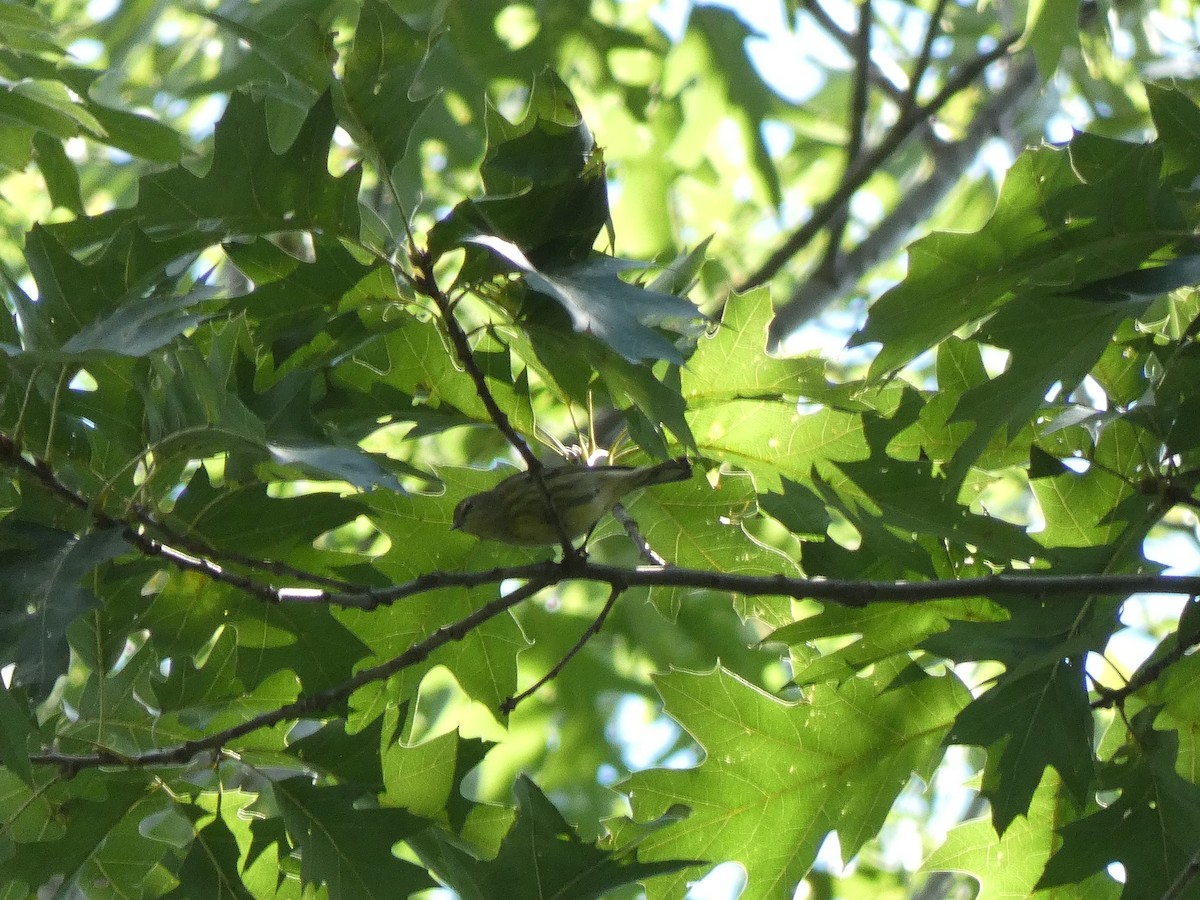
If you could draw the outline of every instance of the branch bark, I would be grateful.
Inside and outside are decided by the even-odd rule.
[[[933,166],[930,175],[918,185],[905,191],[903,198],[865,240],[841,258],[835,271],[821,268],[799,286],[785,302],[777,306],[771,332],[771,340],[777,344],[802,324],[817,315],[834,300],[848,294],[871,269],[896,253],[919,223],[927,220],[937,206],[957,183],[963,172],[973,161],[985,142],[994,137],[1005,137],[1011,118],[1026,96],[1037,85],[1037,70],[1033,60],[1025,60],[1014,68],[1003,87],[994,94],[972,121],[965,136],[957,142],[938,145],[933,152]],[[1014,151],[1019,150],[1010,139],[1009,143]]]
[[[858,189],[862,187],[876,170],[891,157],[928,118],[936,114],[953,97],[968,86],[989,66],[1006,55],[1019,38],[1019,34],[1013,33],[1000,40],[994,49],[980,55],[960,68],[928,103],[910,108],[903,114],[878,145],[858,158],[830,197],[815,210],[809,220],[791,235],[753,272],[737,287],[737,291],[744,291],[767,282],[828,225],[832,222]]]

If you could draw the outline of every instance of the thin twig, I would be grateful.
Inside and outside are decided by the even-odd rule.
[[[477,572],[431,572],[399,585],[366,591],[357,595],[325,594],[322,601],[368,610],[439,588],[470,587],[512,579],[535,579],[551,585],[574,580],[598,582],[625,589],[637,587],[667,587],[703,589],[753,596],[772,596],[819,600],[857,609],[878,602],[913,604],[935,600],[977,597],[1024,597],[1041,602],[1051,598],[1148,593],[1180,595],[1200,594],[1200,575],[1162,575],[1157,573],[1061,575],[1026,573],[1007,573],[973,578],[929,581],[872,581],[743,574],[677,567],[644,567],[631,569],[586,561],[569,565],[549,561]]]
[[[935,7],[931,13],[921,48],[910,79],[908,88],[901,105],[901,114],[916,107],[918,100],[918,94],[921,83],[928,69],[931,59],[933,43],[940,32],[940,21],[948,0],[937,0]]]
[[[88,513],[99,527],[123,529],[125,539],[148,555],[166,558],[182,568],[217,578],[273,601],[278,599],[271,587],[224,569],[230,563],[243,566],[250,570],[285,576],[312,584],[320,584],[332,590],[354,592],[358,586],[344,580],[313,573],[280,561],[255,559],[235,551],[217,550],[201,537],[178,532],[158,520],[147,511],[136,505],[130,505],[131,514],[128,520],[119,519],[95,505],[90,499],[66,485],[57,475],[48,461],[37,457],[26,457],[12,438],[0,433],[0,458],[26,473],[71,505]],[[159,538],[138,530],[138,525],[150,532],[158,532]]]
[[[137,530],[134,525],[120,520],[92,504],[88,498],[72,489],[61,480],[45,460],[35,457],[27,459],[13,440],[4,434],[0,434],[0,460],[25,473],[69,504],[87,513],[99,528],[120,530],[125,541],[148,556],[162,558],[181,570],[192,571],[231,585],[268,602],[279,602],[279,592],[272,586],[240,573],[229,571],[214,561],[180,551]]]
[[[182,550],[194,556],[239,565],[248,569],[286,577],[338,591],[355,591],[357,586],[344,580],[311,572],[278,560],[259,560],[233,550],[216,548],[200,536],[182,533],[165,524],[140,507],[132,506],[133,518],[146,528],[157,532],[163,543]]]
[[[856,55],[854,49],[856,36],[841,28],[817,0],[803,0],[802,8],[812,16],[816,23],[840,44],[852,58]],[[874,62],[869,62],[869,77],[873,85],[879,89],[899,106],[905,95],[905,89],[890,78]]]
[[[543,466],[524,439],[513,427],[507,415],[499,406],[487,385],[485,376],[475,360],[467,335],[454,316],[453,305],[437,283],[435,275],[432,256],[426,251],[414,247],[412,253],[417,288],[432,300],[438,308],[458,360],[472,379],[478,396],[489,416],[505,438],[522,458],[533,481],[542,497],[546,512],[554,524],[564,555],[564,560],[582,558],[580,552],[575,549],[558,510],[553,502],[543,476]]]
[[[650,565],[665,567],[671,564],[657,553],[642,534],[637,522],[630,516],[621,503],[617,503],[611,511],[614,519],[622,526],[631,542],[638,551],[640,556]]]
[[[952,97],[969,85],[983,70],[1006,54],[1021,36],[1018,32],[1004,37],[992,50],[982,54],[960,68],[929,103],[916,107],[900,117],[884,138],[875,148],[861,156],[830,197],[819,206],[805,223],[791,235],[753,272],[734,289],[740,293],[767,282],[820,232],[859,189],[925,119],[936,114]]]
[[[1097,684],[1094,687],[1099,697],[1089,705],[1094,709],[1111,708],[1115,706],[1121,707],[1129,696],[1149,684],[1157,680],[1170,666],[1184,658],[1191,649],[1200,644],[1200,635],[1191,635],[1181,636],[1177,630],[1175,635],[1176,646],[1166,653],[1162,657],[1138,670],[1122,687],[1114,689],[1105,688]],[[1193,594],[1188,603],[1195,603],[1197,598]]]
[[[1036,83],[1037,71],[1033,59],[1028,59],[1013,68],[1003,87],[996,91],[972,119],[963,138],[955,142],[936,144],[932,152],[932,171],[924,180],[907,188],[899,202],[862,242],[842,256],[837,273],[817,271],[798,285],[790,298],[777,305],[771,328],[771,340],[777,341],[820,312],[835,298],[844,294],[848,286],[857,284],[865,273],[898,250],[919,223],[926,220],[929,214],[957,183],[962,172],[976,156],[984,142],[1006,130],[1007,120]]]
[[[853,52],[856,74],[850,109],[845,167],[843,177],[852,169],[860,154],[865,141],[866,119],[868,104],[868,70],[870,66],[872,11],[871,0],[860,0],[858,29],[854,37]],[[825,254],[818,268],[819,272],[835,275],[839,265],[841,241],[849,221],[849,206],[843,205],[829,224]]]
[[[506,714],[511,713],[519,703],[531,696],[559,675],[569,663],[582,649],[590,639],[599,633],[606,619],[622,591],[621,587],[613,586],[606,602],[597,617],[582,634],[576,642],[547,673],[528,689],[503,701],[501,705],[501,711]]]
[[[1197,851],[1162,896],[1162,900],[1179,900],[1191,884],[1200,874],[1200,850]]]

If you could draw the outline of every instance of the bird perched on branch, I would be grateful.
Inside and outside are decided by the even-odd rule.
[[[690,479],[692,464],[684,457],[643,467],[616,466],[564,466],[542,470],[542,478],[567,537],[572,540],[589,532],[614,505],[630,492],[644,487]],[[548,545],[560,542],[560,532],[540,490],[530,472],[521,472],[505,479],[492,489],[464,498],[455,509],[452,528],[486,539],[527,546]]]

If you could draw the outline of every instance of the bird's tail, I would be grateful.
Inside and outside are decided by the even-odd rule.
[[[688,480],[692,474],[692,464],[685,456],[675,459],[660,463],[644,470],[645,486]]]

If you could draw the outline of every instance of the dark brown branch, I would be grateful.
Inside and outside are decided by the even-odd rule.
[[[916,107],[918,100],[918,94],[921,83],[928,69],[931,58],[933,44],[940,31],[940,21],[948,0],[937,0],[935,8],[931,13],[921,48],[910,79],[909,86],[901,106],[902,113]]]
[[[657,553],[642,534],[636,521],[631,518],[622,504],[617,503],[611,511],[614,518],[623,528],[628,538],[638,551],[643,560],[652,566],[667,566],[671,564]]]
[[[598,634],[621,593],[621,588],[613,587],[606,602],[596,618],[581,635],[577,641],[551,669],[528,689],[503,701],[501,711],[506,714],[511,713],[520,702],[532,695],[558,676],[591,638]]]
[[[859,8],[859,22],[852,49],[856,74],[850,109],[846,161],[843,177],[852,170],[865,142],[866,118],[868,107],[868,71],[870,67],[872,8],[871,0],[861,0]],[[824,257],[817,270],[835,276],[839,266],[840,247],[849,219],[849,205],[843,205],[830,223]]]
[[[782,596],[823,601],[856,608],[877,602],[920,603],[935,600],[984,596],[1026,597],[1040,601],[1059,596],[1117,595],[1126,596],[1133,593],[1200,594],[1200,576],[1173,576],[1150,573],[1065,575],[1026,573],[1008,573],[976,578],[938,581],[874,581],[750,575],[675,567],[651,567],[632,569],[590,562],[568,564],[549,562],[497,568],[483,572],[443,572],[426,574],[404,584],[351,596],[327,594],[323,601],[370,610],[436,588],[471,587],[513,579],[534,579],[548,586],[566,581],[583,580],[607,584],[612,588],[665,587],[706,589],[752,596]]]
[[[427,251],[417,249],[414,244],[412,251],[412,261],[416,272],[414,282],[417,288],[434,302],[438,309],[452,343],[455,356],[473,381],[478,396],[489,416],[505,438],[522,458],[535,485],[542,497],[547,515],[555,525],[564,555],[564,560],[580,558],[568,534],[543,478],[543,466],[524,439],[513,427],[507,415],[499,406],[487,385],[485,376],[475,360],[467,335],[454,316],[453,305],[436,281],[433,258]]]
[[[958,580],[901,582],[759,576],[672,567],[628,569],[598,564],[573,556],[557,563],[552,561],[473,572],[431,572],[386,588],[338,591],[309,587],[276,587],[228,570],[205,558],[191,556],[140,533],[102,510],[92,508],[87,499],[61,482],[43,461],[26,459],[7,436],[0,434],[0,460],[28,473],[67,502],[87,512],[99,527],[120,528],[131,545],[145,554],[161,558],[186,571],[194,571],[233,586],[268,602],[321,603],[370,610],[437,589],[471,587],[513,579],[536,582],[548,586],[571,580],[591,580],[618,589],[661,586],[719,590],[751,596],[784,596],[815,599],[857,608],[873,602],[919,603],[931,600],[977,596],[1032,596],[1153,593],[1200,595],[1200,576],[1170,576],[1153,574],[1095,575],[1010,574]]]
[[[766,283],[835,218],[838,212],[874,173],[928,117],[935,115],[951,98],[971,84],[982,71],[1006,54],[1019,38],[1020,34],[1010,34],[1004,38],[989,52],[982,54],[960,68],[929,103],[914,108],[902,115],[877,146],[860,157],[835,190],[813,213],[811,217],[735,289],[740,292]]]
[[[321,589],[280,589],[239,572],[229,570],[217,562],[203,556],[193,555],[173,547],[138,530],[140,520],[133,523],[123,521],[96,506],[85,496],[71,488],[61,480],[46,461],[35,457],[27,458],[13,440],[6,435],[0,433],[0,460],[25,473],[68,504],[86,512],[99,528],[120,530],[124,539],[133,547],[147,556],[161,558],[181,570],[194,572],[230,585],[268,602],[279,602],[285,590],[324,593]],[[303,580],[316,581],[320,576],[311,576],[307,573],[298,573]],[[267,569],[270,564],[262,564],[255,567]],[[343,583],[338,582],[338,590],[344,590]]]
[[[1200,851],[1197,851],[1191,858],[1162,896],[1162,900],[1178,900],[1184,896],[1188,888],[1200,874]]]
[[[771,329],[772,340],[777,341],[819,313],[833,300],[845,294],[872,268],[896,252],[919,223],[926,220],[933,209],[957,183],[962,172],[974,159],[985,142],[1008,129],[1008,120],[1037,81],[1036,64],[1030,59],[1014,67],[1005,85],[996,92],[973,118],[962,140],[934,145],[932,171],[926,179],[906,189],[903,198],[875,229],[856,248],[842,256],[837,272],[816,271],[800,285],[786,301],[778,304]]]
[[[545,585],[534,580],[488,603],[464,618],[438,629],[397,656],[377,666],[363,670],[343,683],[310,695],[211,735],[174,746],[140,754],[124,755],[102,750],[93,754],[74,755],[49,752],[31,755],[31,763],[57,765],[68,774],[87,768],[117,765],[131,767],[184,764],[200,753],[218,753],[230,742],[254,731],[321,711],[349,698],[354,691],[368,684],[379,681],[424,661],[436,650],[450,642],[460,640],[475,628],[544,589]]]
[[[0,459],[31,477],[70,505],[86,512],[100,528],[120,529],[126,541],[147,555],[163,558],[182,570],[193,571],[232,585],[268,601],[279,601],[278,591],[271,586],[241,573],[229,571],[224,565],[231,563],[251,570],[274,574],[340,591],[354,591],[355,584],[306,571],[278,561],[254,559],[233,551],[217,551],[200,538],[179,533],[160,522],[144,510],[133,506],[130,520],[119,519],[100,508],[61,480],[47,461],[34,457],[26,457],[12,438],[0,433]],[[166,540],[150,535],[150,531],[156,532]]]
[[[1166,653],[1160,658],[1142,667],[1119,689],[1110,689],[1094,685],[1099,697],[1090,704],[1093,709],[1122,707],[1130,695],[1157,680],[1172,665],[1184,658],[1190,650],[1200,644],[1200,636],[1190,635],[1184,638],[1177,631],[1175,635],[1176,646]],[[1197,597],[1193,596],[1189,601],[1195,603]]]
[[[353,591],[357,586],[344,580],[308,571],[277,560],[259,560],[231,550],[215,548],[201,537],[180,532],[165,524],[144,510],[134,507],[132,513],[134,520],[150,531],[157,533],[159,543],[181,550],[194,557],[237,565],[252,571],[259,571],[340,591]]]
[[[817,0],[803,0],[802,8],[812,16],[816,23],[840,44],[852,58],[856,56],[854,48],[856,39],[856,35],[850,33],[839,26]],[[868,75],[871,84],[899,105],[905,96],[905,89],[897,84],[873,63],[869,62]]]

